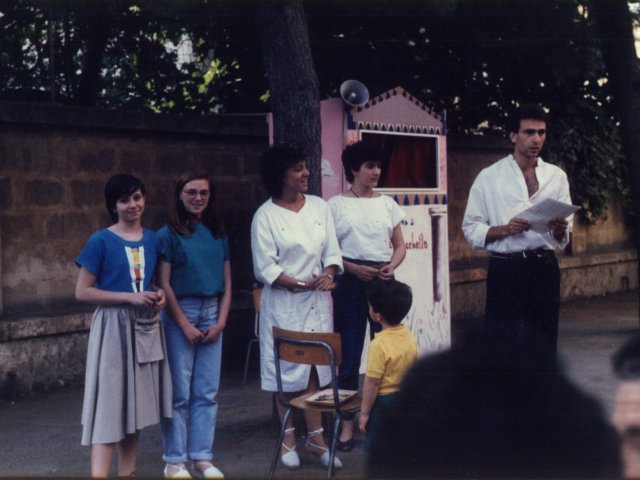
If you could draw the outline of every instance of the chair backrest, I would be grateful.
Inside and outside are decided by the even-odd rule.
[[[263,290],[263,287],[257,287],[252,290],[253,303],[254,305],[254,310],[256,314],[259,314],[260,310],[260,303]]]
[[[281,405],[290,408],[289,400],[285,395],[283,388],[280,360],[301,364],[329,366],[331,375],[331,389],[333,393],[333,408],[339,417],[341,417],[340,399],[337,381],[337,367],[341,362],[341,338],[339,333],[300,332],[282,329],[274,326],[272,327],[276,373],[276,379],[278,390],[278,399]]]
[[[339,333],[302,332],[283,329],[274,326],[273,331],[274,345],[278,350],[275,355],[281,360],[297,363],[312,365],[331,365],[331,351],[333,352],[335,365],[338,366],[341,362],[341,339]]]
[[[253,302],[254,306],[254,336],[259,339],[259,329],[260,307],[261,298],[263,291],[263,287],[255,287],[252,291]]]

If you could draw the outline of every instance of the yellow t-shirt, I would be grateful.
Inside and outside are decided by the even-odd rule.
[[[404,325],[400,325],[388,328],[377,333],[369,346],[367,362],[366,375],[372,378],[380,379],[380,384],[378,394],[386,394],[396,392],[407,369],[413,364],[417,357],[417,342],[413,335]]]

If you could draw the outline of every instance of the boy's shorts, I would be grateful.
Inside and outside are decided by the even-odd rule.
[[[371,412],[369,421],[366,428],[367,430],[364,445],[364,451],[369,453],[377,437],[384,434],[384,432],[379,431],[381,420],[385,412],[392,408],[392,405],[396,396],[396,392],[393,393],[378,395]]]

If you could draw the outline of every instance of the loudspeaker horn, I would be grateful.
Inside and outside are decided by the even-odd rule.
[[[364,105],[369,99],[369,94],[368,90],[364,84],[356,80],[347,80],[340,85],[340,95],[343,101],[349,106],[356,107]]]

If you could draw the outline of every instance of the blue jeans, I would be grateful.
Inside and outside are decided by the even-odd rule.
[[[185,462],[189,457],[193,460],[211,460],[213,447],[218,406],[217,395],[219,387],[222,345],[222,333],[214,343],[189,344],[181,329],[165,310],[162,313],[166,339],[168,359],[172,375],[173,397],[172,419],[163,419],[162,427],[164,451],[163,458],[165,462],[175,464]],[[191,323],[202,331],[218,322],[218,297],[186,297],[179,299],[180,306]]]

